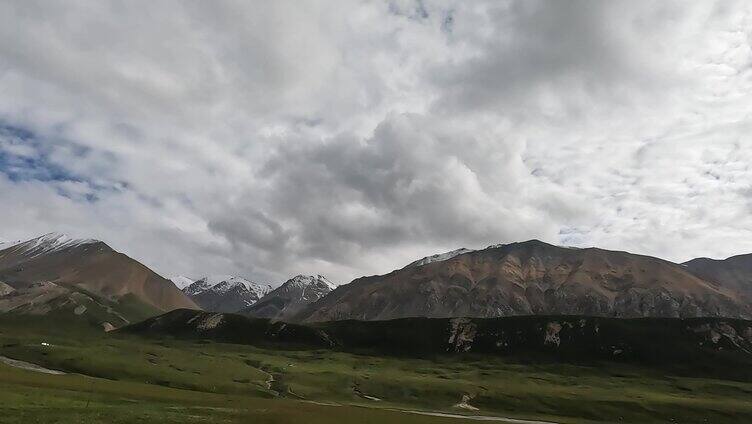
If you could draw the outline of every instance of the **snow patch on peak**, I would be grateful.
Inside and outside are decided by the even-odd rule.
[[[283,286],[295,286],[303,288],[313,285],[319,285],[328,288],[329,290],[333,290],[338,286],[332,282],[325,277],[321,275],[297,275],[284,283]]]
[[[251,292],[256,294],[259,298],[271,290],[270,285],[263,285],[246,279],[242,277],[227,275],[214,275],[201,278],[183,289],[186,294],[190,296],[194,296],[209,290],[219,294],[223,294],[235,289]]]
[[[205,281],[208,286],[212,287],[223,282],[237,279],[244,280],[242,277],[236,277],[231,275],[220,274],[214,275],[206,276],[196,281]]]
[[[319,275],[297,275],[284,283],[279,287],[270,293],[269,296],[280,296],[288,301],[298,305],[307,304],[316,301],[336,289],[337,285],[333,283],[323,276]]]
[[[17,253],[21,253],[25,255],[33,257],[67,249],[91,244],[100,243],[100,241],[95,239],[81,239],[75,238],[63,233],[56,232],[52,232],[24,242],[17,243],[7,248],[12,248]]]
[[[177,275],[169,278],[178,289],[182,290],[194,283],[194,280],[191,279],[187,277],[181,275]]]
[[[443,253],[428,256],[408,264],[405,268],[412,267],[422,266],[430,263],[444,261],[466,253],[472,252],[475,250],[463,248]]]
[[[11,247],[19,244],[23,242],[22,240],[16,240],[14,241],[0,241],[0,250],[2,250],[7,249]]]
[[[200,279],[181,290],[189,296],[193,296],[203,292],[207,290],[212,287],[209,282],[204,279]]]
[[[45,243],[53,245],[83,244],[91,243],[95,243],[99,241],[94,239],[87,239],[75,238],[65,233],[57,232],[51,232],[34,239],[41,243]]]

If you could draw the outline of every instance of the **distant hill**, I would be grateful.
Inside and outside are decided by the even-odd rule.
[[[531,316],[485,319],[460,318],[444,319],[412,318],[384,321],[341,321],[300,325],[235,315],[186,310],[177,310],[125,328],[121,331],[153,336],[172,336],[265,346],[328,349],[356,352],[415,356],[419,357],[450,354],[499,355],[526,362],[544,362],[597,363],[601,361],[621,362],[643,365],[688,375],[703,376],[709,375],[742,380],[752,380],[752,321],[714,318],[671,319],[666,318],[617,319],[613,318],[567,316]]]
[[[688,270],[699,277],[724,287],[732,289],[749,297],[752,298],[752,254],[741,255],[733,256],[723,260],[718,260],[706,258],[700,258],[694,259],[683,264]]]
[[[333,345],[322,333],[313,327],[296,324],[292,324],[260,318],[252,318],[237,314],[189,310],[183,309],[169,312],[126,327],[119,331],[130,333],[154,336],[168,335],[174,337],[211,339],[224,342],[257,345],[276,345],[280,343],[304,347],[332,347]]]
[[[752,304],[738,284],[716,284],[695,275],[687,267],[657,258],[595,248],[567,248],[532,240],[525,242],[499,245],[476,251],[461,250],[426,258],[387,274],[356,279],[352,283],[340,286],[330,294],[303,309],[293,320],[310,322],[353,319],[364,320],[382,320],[409,317],[495,317],[522,315],[583,315],[613,317],[725,317],[752,318]]]
[[[51,233],[28,241],[12,244],[0,250],[0,281],[14,290],[0,297],[0,312],[47,314],[63,312],[115,327],[178,308],[199,308],[194,303],[171,283],[132,258],[115,251],[103,242],[91,239],[75,239],[59,233]]]
[[[337,286],[321,275],[311,276],[299,275],[290,279],[277,288],[268,293],[257,302],[250,306],[240,311],[241,314],[256,317],[287,321],[296,315],[301,309],[310,304],[317,301],[335,289]]]

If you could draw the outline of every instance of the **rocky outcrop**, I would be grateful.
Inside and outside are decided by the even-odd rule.
[[[14,292],[15,290],[14,288],[5,283],[1,281],[0,282],[0,296],[5,296],[10,294]]]

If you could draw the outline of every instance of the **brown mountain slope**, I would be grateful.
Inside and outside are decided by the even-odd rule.
[[[195,304],[169,281],[158,275],[142,264],[123,254],[116,252],[103,242],[95,240],[74,240],[60,234],[51,233],[10,247],[0,251],[0,280],[17,290],[25,289],[36,283],[50,282],[59,287],[82,289],[89,293],[109,299],[115,299],[129,296],[160,311],[167,311],[179,308],[198,308]]]
[[[447,260],[428,263],[420,266],[409,266],[385,275],[360,278],[335,290],[297,315],[295,320],[318,321],[350,319],[377,320],[419,316],[432,317],[493,317],[534,314],[562,314],[625,317],[685,317],[706,316],[751,317],[750,305],[735,291],[717,286],[690,273],[682,266],[656,258],[594,248],[580,249],[559,247],[533,240],[526,242],[497,246],[454,256]]]
[[[683,264],[688,270],[699,277],[709,281],[714,282],[724,287],[732,289],[749,297],[752,298],[752,254],[748,254],[730,257],[724,260],[717,260],[706,258],[700,258],[694,259]]]

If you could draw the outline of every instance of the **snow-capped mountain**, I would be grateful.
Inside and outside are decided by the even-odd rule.
[[[6,241],[0,241],[0,250],[3,250],[15,245],[16,245],[22,242],[22,240],[10,241]]]
[[[298,292],[300,300],[312,302],[317,300],[327,293],[335,289],[337,286],[322,275],[298,275],[287,281],[275,291]]]
[[[287,281],[279,287],[270,292],[253,305],[243,310],[243,313],[250,316],[268,318],[276,320],[287,320],[293,316],[305,306],[317,301],[335,289],[336,285],[321,275],[298,275]]]
[[[463,248],[453,250],[445,253],[437,254],[425,257],[409,264],[404,268],[411,267],[415,267],[425,265],[430,263],[444,261],[463,254],[472,252],[475,250]]]
[[[728,283],[724,286],[719,276],[707,281],[695,275],[685,266],[647,256],[595,248],[574,249],[552,245],[538,240],[529,240],[455,255],[451,258],[421,266],[410,266],[385,274],[359,278],[306,307],[294,316],[294,321],[313,322],[353,319],[360,320],[387,320],[411,317],[478,317],[489,318],[517,315],[579,315],[617,317],[687,317],[714,316],[752,318],[752,310],[748,298]]]
[[[270,286],[254,282],[241,277],[229,275],[215,275],[202,278],[184,288],[183,292],[196,302],[200,306],[207,311],[226,312],[237,312],[252,305],[271,290]]]
[[[0,312],[27,313],[41,315],[56,312],[70,311],[71,315],[98,325],[120,326],[157,314],[179,308],[197,308],[196,304],[170,282],[137,261],[114,250],[102,241],[86,238],[77,238],[61,233],[50,233],[25,241],[0,244],[0,304]]]
[[[182,290],[194,283],[194,280],[184,276],[180,275],[176,276],[174,276],[169,278],[173,283],[176,287]]]
[[[81,239],[75,238],[63,233],[55,232],[51,232],[30,240],[22,242],[8,242],[0,244],[0,249],[11,252],[15,255],[21,255],[28,258],[44,255],[72,248],[101,243],[98,239]]]

